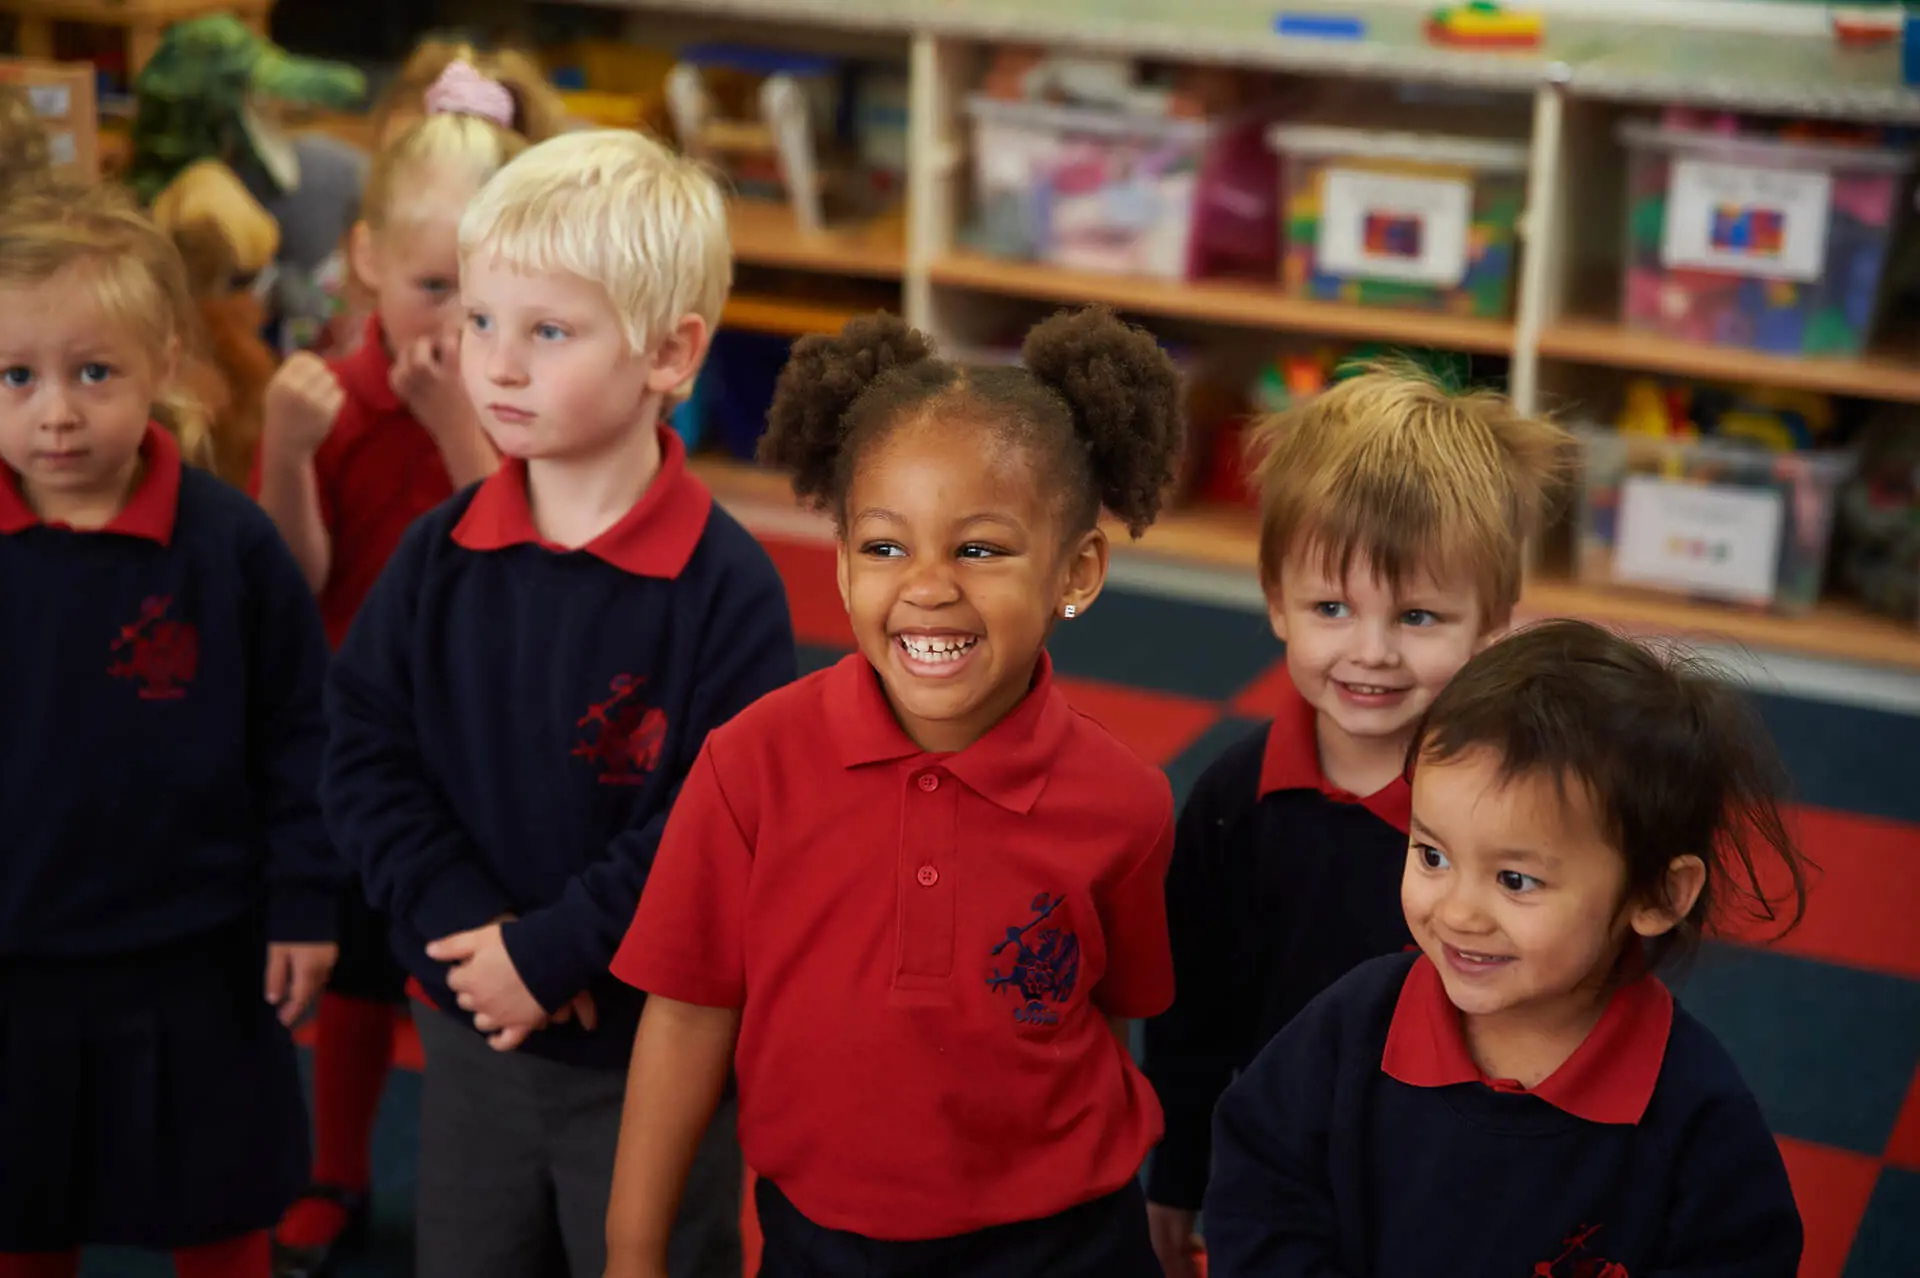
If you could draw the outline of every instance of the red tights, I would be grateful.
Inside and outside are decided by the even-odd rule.
[[[268,1278],[271,1271],[271,1246],[269,1232],[262,1230],[233,1239],[177,1250],[172,1253],[177,1278]],[[77,1278],[80,1262],[79,1252],[50,1252],[46,1253],[0,1253],[0,1278]]]

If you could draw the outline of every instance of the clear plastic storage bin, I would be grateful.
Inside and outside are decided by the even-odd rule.
[[[1223,127],[1217,122],[1137,116],[1108,111],[974,96],[966,106],[972,121],[976,221],[973,237],[980,248],[996,256],[1041,261],[1072,269],[1179,279],[1190,275],[1195,203],[1206,154]]]
[[[1855,454],[1844,451],[1775,452],[1718,441],[1669,439],[1577,427],[1584,454],[1577,547],[1578,575],[1585,583],[1635,586],[1790,613],[1805,612],[1819,600],[1827,565],[1837,491],[1856,466]]]
[[[1517,253],[1516,226],[1524,202],[1529,151],[1521,142],[1291,123],[1274,127],[1267,138],[1282,159],[1282,285],[1299,297],[1502,318],[1511,312]]]
[[[1900,216],[1912,153],[1870,146],[1776,141],[1626,121],[1618,129],[1630,161],[1621,308],[1624,325],[1685,340],[1797,355],[1851,356],[1864,350],[1873,327],[1887,252]]]

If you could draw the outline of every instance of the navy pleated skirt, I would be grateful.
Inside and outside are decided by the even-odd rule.
[[[266,944],[256,921],[153,949],[86,959],[0,959],[0,1252],[60,1250],[91,1244],[169,1249],[223,1240],[273,1225],[307,1180],[309,1154],[307,1122],[294,1045],[263,997]]]

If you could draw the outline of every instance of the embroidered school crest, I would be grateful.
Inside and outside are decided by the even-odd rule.
[[[1066,1003],[1077,984],[1080,954],[1077,935],[1050,921],[1067,898],[1042,892],[1029,903],[1033,917],[1023,925],[1007,926],[1004,937],[989,953],[997,959],[1010,950],[1011,969],[1003,973],[996,962],[987,978],[990,989],[996,994],[1011,991],[1019,998],[1012,1017],[1017,1024],[1046,1026],[1058,1023],[1058,1012],[1050,1004]]]
[[[1562,1251],[1554,1259],[1536,1262],[1530,1278],[1630,1278],[1627,1268],[1623,1265],[1590,1255],[1588,1245],[1602,1227],[1595,1225],[1583,1225],[1562,1240]]]
[[[598,768],[600,785],[641,785],[658,765],[668,725],[664,711],[647,705],[639,694],[644,679],[621,673],[611,680],[608,699],[590,706],[586,714],[577,721],[576,727],[587,731],[587,739],[575,743],[570,755],[587,760]]]
[[[173,604],[172,596],[150,596],[143,601],[138,619],[121,627],[109,650],[120,655],[108,668],[109,676],[138,682],[140,699],[157,700],[179,699],[185,696],[185,686],[196,676],[198,660],[198,632],[190,623],[165,616]]]

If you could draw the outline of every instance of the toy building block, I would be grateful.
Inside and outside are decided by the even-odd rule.
[[[1430,42],[1465,48],[1513,49],[1538,47],[1544,36],[1544,17],[1538,12],[1510,10],[1491,0],[1474,0],[1467,4],[1436,9],[1430,14],[1426,29]]]

